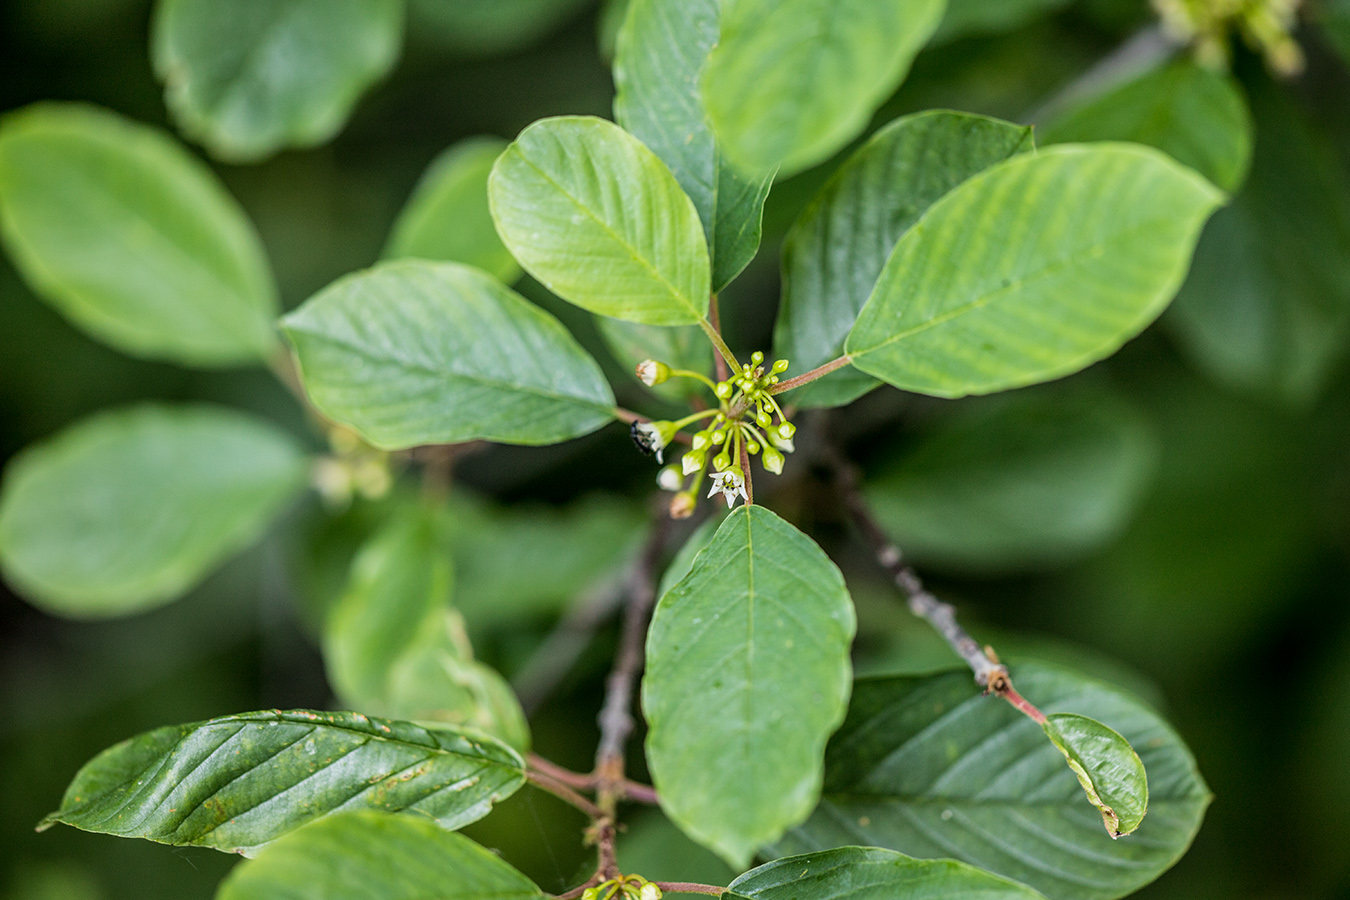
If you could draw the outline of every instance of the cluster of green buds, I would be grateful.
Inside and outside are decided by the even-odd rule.
[[[618,877],[588,888],[581,894],[581,900],[661,900],[663,893],[659,886],[638,875],[629,875]]]
[[[1269,68],[1278,74],[1287,76],[1299,73],[1304,67],[1304,54],[1292,35],[1297,27],[1297,13],[1302,0],[1152,0],[1167,31],[1179,40],[1192,46],[1199,62],[1215,68],[1226,68],[1230,63],[1229,34],[1237,30],[1252,49],[1263,54]]]
[[[378,499],[386,495],[393,483],[389,453],[371,447],[353,431],[343,426],[333,425],[328,430],[328,440],[332,453],[316,459],[312,472],[312,484],[329,508],[345,508],[356,495],[369,499]]]
[[[710,462],[712,485],[707,497],[721,493],[730,508],[738,497],[748,503],[746,462],[758,454],[764,469],[774,474],[781,474],[786,454],[794,451],[795,428],[788,420],[771,391],[790,364],[781,358],[766,368],[763,354],[755,351],[750,362],[718,383],[698,373],[673,369],[659,361],[647,360],[637,366],[637,376],[650,387],[674,377],[690,377],[701,381],[714,392],[718,405],[675,421],[638,422],[633,424],[631,433],[637,446],[664,462],[663,453],[683,428],[696,425],[700,426],[690,439],[690,449],[684,453],[679,465],[666,466],[657,477],[659,486],[676,494],[671,503],[671,515],[678,519],[692,514]],[[694,476],[686,488],[685,479]]]

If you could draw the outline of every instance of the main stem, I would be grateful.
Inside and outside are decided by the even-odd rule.
[[[644,660],[644,646],[647,629],[656,599],[656,573],[669,525],[667,516],[657,516],[650,536],[637,565],[633,569],[630,576],[621,637],[613,668],[607,679],[604,703],[598,719],[601,734],[596,755],[595,772],[596,804],[601,814],[596,820],[593,833],[599,856],[598,876],[604,881],[619,875],[615,853],[617,803],[626,794],[625,761],[626,744],[635,726],[631,710],[635,684]]]
[[[872,512],[859,488],[857,469],[830,448],[825,456],[834,471],[836,483],[850,517],[872,549],[878,562],[892,577],[896,585],[905,596],[911,612],[929,622],[972,670],[977,684],[1000,697],[1039,723],[1044,723],[1046,716],[1014,689],[1007,668],[998,661],[991,648],[983,648],[958,624],[955,607],[940,600],[925,588],[919,576],[905,560],[900,550],[891,540]]]
[[[717,373],[720,381],[729,376],[725,366],[730,366],[730,371],[741,372],[741,366],[720,333],[720,329],[712,324],[708,319],[700,319],[698,323],[715,347],[724,363],[719,363]]]

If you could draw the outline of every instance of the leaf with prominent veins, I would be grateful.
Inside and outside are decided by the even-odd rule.
[[[329,813],[359,809],[414,813],[430,817],[445,828],[455,829],[485,816],[494,803],[514,793],[524,782],[524,763],[512,749],[479,733],[371,718],[355,713],[296,710],[246,713],[150,731],[106,749],[83,767],[67,789],[60,809],[43,819],[40,829],[60,822],[84,830],[177,845],[194,845],[250,855],[266,843]]]

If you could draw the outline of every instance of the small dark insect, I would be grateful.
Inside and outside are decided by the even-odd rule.
[[[630,428],[630,436],[635,446],[644,454],[650,456],[656,452],[655,440],[656,435],[652,429],[640,427],[645,423],[633,422]]]

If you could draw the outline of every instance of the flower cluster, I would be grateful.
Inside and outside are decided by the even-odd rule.
[[[1229,33],[1238,32],[1252,49],[1263,55],[1269,68],[1277,74],[1287,76],[1298,74],[1304,67],[1304,55],[1293,35],[1298,26],[1297,15],[1302,0],[1153,0],[1153,5],[1168,32],[1182,42],[1191,45],[1199,61],[1213,68],[1228,68],[1231,64]]]
[[[675,421],[634,422],[631,433],[636,446],[664,461],[664,452],[682,429],[700,422],[702,427],[689,438],[690,449],[682,455],[679,467],[666,466],[657,478],[661,488],[677,492],[671,504],[671,514],[678,519],[692,514],[703,478],[711,462],[712,484],[708,498],[720,493],[730,508],[738,497],[748,503],[749,457],[758,455],[765,470],[780,475],[787,453],[793,452],[795,427],[788,421],[772,391],[789,362],[781,359],[765,369],[763,353],[755,352],[748,363],[724,381],[715,383],[698,373],[675,370],[655,360],[646,360],[637,367],[638,377],[650,386],[674,377],[692,377],[704,382],[716,396],[719,405]],[[685,489],[684,478],[693,475],[693,482]]]
[[[581,900],[661,900],[663,893],[659,886],[638,875],[627,875],[618,877],[588,888],[581,894]]]

